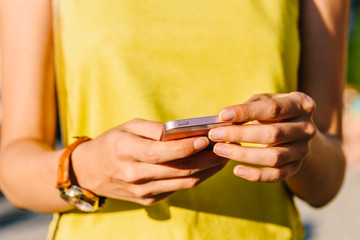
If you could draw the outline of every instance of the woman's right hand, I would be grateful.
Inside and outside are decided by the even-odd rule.
[[[99,195],[138,203],[144,205],[151,205],[177,191],[194,187],[223,168],[228,160],[215,155],[211,150],[200,151],[207,147],[209,140],[205,137],[198,137],[162,142],[158,141],[162,132],[163,124],[139,119],[135,119],[105,132],[94,140],[81,144],[73,153],[72,158],[74,171],[79,185]]]

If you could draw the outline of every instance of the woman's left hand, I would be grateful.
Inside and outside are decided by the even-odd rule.
[[[304,93],[298,92],[293,92],[288,94],[264,94],[252,96],[248,101],[243,104],[228,107],[224,108],[220,114],[220,119],[227,122],[232,122],[236,125],[212,129],[209,133],[209,138],[213,141],[217,142],[214,147],[214,151],[217,155],[241,162],[247,165],[239,165],[234,168],[234,174],[239,177],[252,181],[259,182],[277,182],[295,174],[300,168],[303,160],[309,151],[309,141],[315,134],[317,129],[312,118],[316,106],[314,100]],[[243,146],[239,143],[251,143],[262,144],[259,146]],[[252,122],[252,124],[238,125],[247,122]],[[250,166],[248,164],[257,165],[260,167]]]

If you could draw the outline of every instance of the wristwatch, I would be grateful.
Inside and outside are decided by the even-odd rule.
[[[83,136],[81,137],[77,137],[76,136],[77,140],[66,148],[60,159],[59,163],[57,184],[56,186],[60,191],[60,196],[66,201],[80,210],[86,212],[94,212],[103,206],[105,202],[106,197],[100,197],[90,191],[83,188],[72,183],[70,178],[72,168],[71,159],[72,152],[76,149],[77,146],[84,142],[91,140],[90,138]]]

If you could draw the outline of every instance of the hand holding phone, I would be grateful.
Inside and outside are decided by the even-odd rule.
[[[160,140],[163,141],[178,139],[196,136],[200,136],[207,135],[208,131],[213,128],[217,127],[226,126],[232,125],[232,123],[220,121],[218,114],[213,116],[209,116],[196,118],[183,119],[170,121],[165,124]]]

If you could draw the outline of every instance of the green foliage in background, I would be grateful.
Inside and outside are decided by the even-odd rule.
[[[360,0],[353,0],[352,3],[351,15],[350,26],[349,47],[348,58],[348,66],[347,81],[349,86],[353,87],[359,91],[360,91]]]

